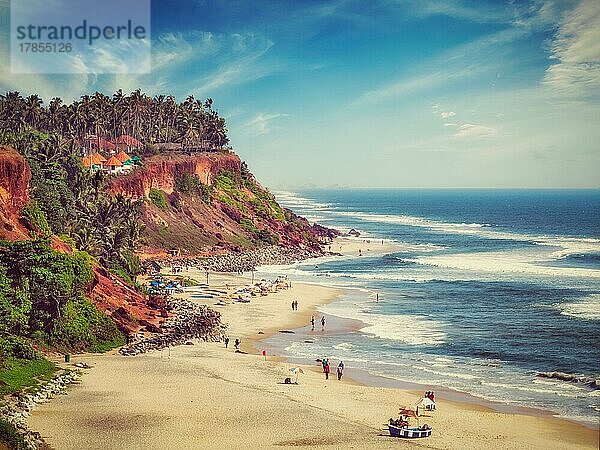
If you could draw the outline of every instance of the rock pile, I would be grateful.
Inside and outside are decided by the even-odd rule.
[[[37,404],[43,403],[51,399],[57,395],[67,395],[66,387],[78,379],[79,375],[75,371],[69,370],[65,370],[55,376],[47,383],[41,386],[37,392],[28,394],[19,393],[11,397],[0,409],[0,416],[15,427],[18,432],[24,439],[30,449],[44,448],[46,445],[43,439],[39,433],[29,429],[27,423],[27,419]]]
[[[168,299],[169,305],[174,313],[161,327],[161,333],[139,340],[119,349],[119,353],[124,356],[133,356],[153,350],[159,350],[169,346],[182,345],[191,339],[201,339],[205,341],[219,341],[224,337],[226,326],[221,321],[220,313],[204,305],[198,305],[183,299]]]
[[[293,247],[270,246],[243,252],[235,252],[203,258],[189,258],[184,261],[178,261],[175,263],[169,260],[158,262],[163,266],[170,266],[174,264],[190,266],[197,266],[205,270],[217,272],[246,272],[255,270],[257,266],[266,265],[285,265],[311,258],[319,257],[324,255],[323,251],[312,249],[304,249]]]

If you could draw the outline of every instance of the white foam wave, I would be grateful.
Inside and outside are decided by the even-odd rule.
[[[562,315],[574,317],[578,319],[589,320],[600,320],[600,294],[592,294],[584,298],[571,303],[561,303],[553,305],[556,308],[560,310]]]
[[[372,335],[379,338],[399,341],[411,345],[439,345],[445,342],[446,335],[443,331],[440,323],[422,316],[402,315],[362,314],[359,319],[369,325],[360,329],[361,332]]]
[[[539,263],[540,254],[536,252],[531,252],[520,250],[509,250],[494,252],[435,255],[420,256],[407,260],[418,264],[432,266],[447,269],[455,269],[464,271],[513,274],[535,275],[555,277],[556,276],[600,278],[600,270],[589,268],[585,268],[554,266],[543,265]]]
[[[299,195],[291,192],[283,191],[279,191],[275,193],[277,201],[283,205],[289,208],[293,208],[295,207],[304,209],[317,210],[328,210],[334,205],[330,203],[325,203],[319,202],[299,196]]]
[[[333,346],[334,349],[342,351],[347,351],[351,350],[354,346],[350,343],[348,342],[344,342]]]
[[[528,241],[540,245],[560,247],[552,254],[552,258],[562,257],[576,253],[600,252],[600,239],[579,237],[536,235],[532,235],[521,233],[501,231],[489,224],[473,223],[459,223],[445,222],[407,215],[389,215],[347,211],[335,213],[344,216],[348,216],[365,221],[403,225],[426,228],[431,230],[448,233],[474,235],[494,239],[517,240]]]

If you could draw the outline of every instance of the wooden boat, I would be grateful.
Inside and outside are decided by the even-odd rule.
[[[411,428],[407,427],[400,427],[390,424],[388,425],[390,436],[404,438],[422,438],[431,436],[432,429],[430,428],[424,430],[414,427]]]

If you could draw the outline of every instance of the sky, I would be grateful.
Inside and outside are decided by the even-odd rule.
[[[497,1],[475,0],[345,0],[319,1],[165,0],[152,2],[151,21],[152,71],[148,74],[93,75],[11,74],[8,68],[9,52],[7,34],[8,0],[0,0],[0,91],[19,90],[24,96],[35,92],[47,101],[57,95],[68,101],[98,90],[109,95],[119,88],[129,92],[139,87],[149,95],[171,94],[182,100],[191,93],[198,98],[212,97],[217,110],[226,118],[232,145],[263,184],[274,190],[318,187],[397,187],[600,188],[600,1],[541,0]],[[50,0],[59,6],[67,0]]]

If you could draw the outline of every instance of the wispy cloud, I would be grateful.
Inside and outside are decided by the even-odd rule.
[[[289,114],[273,113],[275,114],[262,113],[258,113],[249,121],[242,125],[242,128],[248,132],[255,135],[263,135],[268,133],[275,128],[272,124],[272,122],[278,119],[291,116]]]
[[[447,112],[442,112],[441,111],[440,116],[445,119],[448,118],[455,116],[457,114],[453,111],[449,111]]]
[[[596,0],[583,0],[566,18],[562,24],[552,44],[551,51],[551,58],[557,62],[551,65],[546,71],[543,84],[555,93],[578,96],[597,95],[600,91],[600,2]]]
[[[491,137],[498,135],[498,130],[494,128],[481,125],[466,123],[458,127],[457,132],[453,136],[457,138],[468,138]]]

